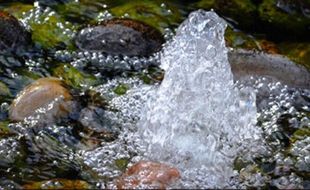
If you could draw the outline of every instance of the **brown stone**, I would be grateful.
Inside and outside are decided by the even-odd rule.
[[[94,52],[102,52],[113,55],[142,56],[152,55],[151,54],[160,50],[163,43],[164,43],[164,39],[161,34],[158,30],[142,22],[130,19],[113,19],[102,22],[98,25],[87,28],[82,29],[77,36],[75,40],[77,47],[82,50]]]
[[[14,121],[21,121],[25,118],[29,116],[33,115],[38,108],[46,108],[50,104],[57,98],[61,98],[62,99],[56,102],[58,103],[54,103],[52,108],[47,110],[49,112],[45,114],[51,114],[57,117],[62,116],[66,116],[70,111],[70,106],[68,106],[68,102],[72,100],[72,97],[70,93],[64,86],[61,80],[56,78],[42,78],[29,85],[17,96],[13,102],[10,107],[9,114],[9,118]]]
[[[120,178],[117,183],[117,188],[120,189],[125,189],[148,188],[152,188],[161,189],[165,188],[170,184],[174,182],[178,179],[180,178],[180,174],[178,170],[177,169],[172,167],[165,164],[155,162],[147,161],[140,161],[128,169]]]
[[[27,46],[31,43],[31,36],[29,32],[27,32],[16,18],[8,13],[1,11],[0,12],[0,51],[4,51],[19,50]]]

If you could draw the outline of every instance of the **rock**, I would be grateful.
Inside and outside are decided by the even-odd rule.
[[[252,76],[259,76],[274,79],[290,87],[297,88],[301,88],[308,89],[310,82],[310,72],[306,68],[301,65],[296,64],[285,57],[280,55],[276,55],[268,54],[260,52],[250,51],[240,49],[228,52],[228,57],[234,77],[235,81]]]
[[[9,89],[5,84],[0,81],[0,96],[11,96],[10,90]]]
[[[49,107],[45,115],[49,115],[52,117],[62,117],[67,116],[71,109],[69,105],[72,98],[70,93],[63,85],[62,81],[56,78],[41,78],[28,86],[17,96],[11,105],[9,111],[9,118],[14,121],[21,121],[27,117],[33,115],[38,108],[45,108]],[[53,106],[51,108],[49,104],[53,103]],[[56,98],[61,98],[55,102]]]
[[[117,188],[122,189],[152,188],[161,189],[165,188],[170,184],[174,182],[178,179],[180,178],[180,174],[178,170],[177,169],[167,165],[160,163],[148,161],[141,161],[129,168],[120,178],[117,183]]]
[[[281,40],[282,39],[286,40],[291,39],[297,40],[304,39],[310,39],[310,30],[309,25],[310,27],[310,22],[309,11],[310,5],[309,1],[305,0],[298,0],[294,1],[290,0],[276,0],[278,1],[270,0],[264,0],[259,6],[258,10],[260,19],[263,23],[263,29],[273,38]]]
[[[144,23],[130,19],[113,19],[102,22],[100,25],[92,27],[82,29],[78,34],[75,40],[77,47],[82,50],[93,52],[102,52],[113,55],[142,56],[146,56],[158,51],[161,49],[161,45],[164,43],[164,39],[159,31]]]
[[[102,141],[112,141],[116,139],[118,135],[120,125],[109,117],[113,117],[109,116],[107,112],[101,108],[90,106],[88,107],[83,109],[80,114],[79,122],[83,125],[84,129],[84,135],[85,133],[84,140],[85,142],[90,145],[96,145],[96,144],[101,142]]]
[[[16,18],[6,12],[0,11],[0,52],[4,52],[17,51],[21,50],[31,43],[31,36],[23,27]]]
[[[310,43],[308,42],[283,42],[279,44],[278,45],[281,54],[286,56],[291,59],[291,60],[304,66],[310,71]]]
[[[72,40],[75,33],[75,26],[66,20],[60,15],[51,9],[47,8],[46,10],[41,7],[36,7],[30,11],[28,11],[26,15],[28,19],[27,24],[32,32],[32,39],[34,43],[37,47],[41,47],[48,50],[53,49],[63,49],[68,48],[66,49],[72,50],[75,48]]]

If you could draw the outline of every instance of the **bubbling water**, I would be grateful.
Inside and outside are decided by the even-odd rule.
[[[165,78],[158,89],[147,103],[145,111],[138,125],[139,131],[146,144],[146,155],[149,159],[167,163],[177,166],[183,173],[183,185],[193,188],[193,184],[186,183],[186,177],[193,179],[194,173],[200,172],[200,176],[211,176],[204,179],[205,187],[224,187],[228,185],[229,178],[234,174],[232,166],[235,157],[242,151],[246,150],[250,151],[257,146],[257,142],[261,135],[260,129],[255,128],[256,118],[255,93],[251,88],[236,89],[234,85],[233,77],[227,56],[227,50],[224,39],[226,24],[216,13],[199,10],[190,14],[189,18],[181,24],[174,39],[164,47],[161,59],[162,68],[166,70]]]

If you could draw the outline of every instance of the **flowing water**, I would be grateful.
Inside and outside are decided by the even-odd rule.
[[[250,153],[254,147],[260,146],[256,141],[261,138],[260,130],[255,128],[256,118],[255,93],[253,89],[247,88],[239,90],[234,87],[233,77],[227,55],[227,49],[225,45],[224,36],[226,25],[225,21],[212,12],[197,11],[190,14],[188,19],[180,25],[172,42],[168,43],[164,49],[161,59],[162,66],[165,70],[165,77],[153,98],[148,101],[147,107],[138,126],[143,138],[147,143],[147,153],[149,158],[159,161],[165,161],[175,165],[184,172],[189,172],[193,170],[203,168],[202,172],[207,176],[214,176],[210,178],[206,178],[204,182],[208,187],[225,187],[227,181],[233,174],[233,162],[238,152],[246,150]]]

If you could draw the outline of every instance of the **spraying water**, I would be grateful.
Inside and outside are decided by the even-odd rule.
[[[203,180],[208,187],[223,187],[233,174],[232,163],[237,154],[246,147],[249,148],[260,136],[260,131],[255,128],[256,116],[255,95],[253,90],[246,88],[239,90],[234,87],[233,77],[227,56],[227,50],[224,39],[226,24],[216,13],[199,10],[190,14],[189,18],[178,28],[176,36],[164,49],[161,60],[162,67],[166,70],[165,78],[151,100],[147,102],[146,110],[139,124],[139,131],[147,145],[147,157],[150,159],[173,164],[183,171],[183,178],[189,177],[193,178],[193,171],[203,170],[203,176],[213,175]]]

